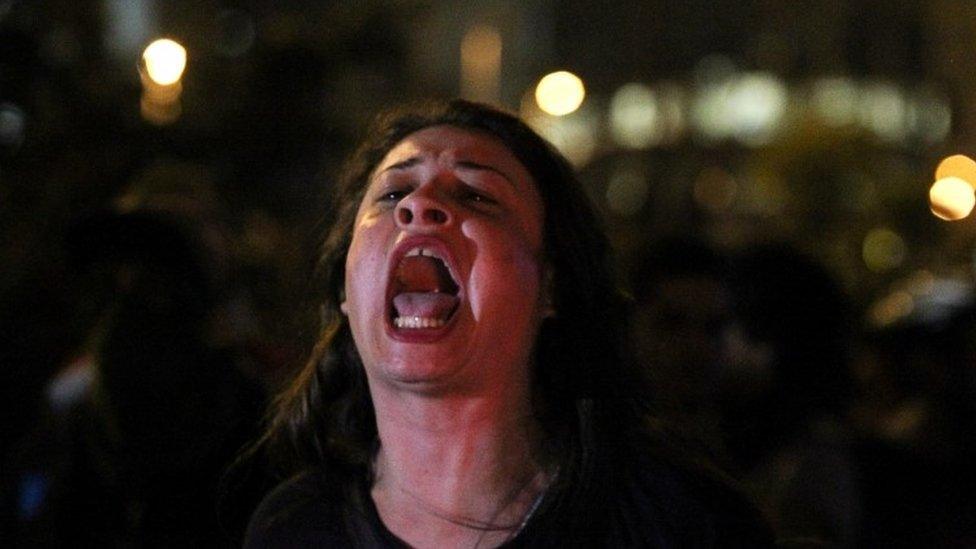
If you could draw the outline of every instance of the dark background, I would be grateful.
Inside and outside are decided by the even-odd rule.
[[[932,330],[971,302],[974,236],[972,219],[946,223],[930,214],[927,194],[937,163],[948,154],[972,153],[976,142],[975,56],[976,4],[967,0],[633,1],[324,1],[0,0],[0,395],[3,450],[26,436],[44,409],[43,388],[52,376],[83,354],[102,303],[77,276],[70,240],[79,220],[98,212],[150,208],[174,214],[190,226],[205,250],[205,265],[219,292],[219,322],[207,334],[212,341],[248,349],[247,375],[270,388],[303,356],[314,317],[306,300],[316,238],[324,224],[334,173],[374,113],[404,100],[462,94],[461,42],[476,24],[498,31],[502,46],[496,92],[483,96],[532,119],[567,139],[568,151],[609,225],[623,273],[631,272],[646,246],[667,235],[694,239],[730,256],[763,244],[782,244],[822,265],[848,299],[854,346],[872,347],[850,362],[860,395],[876,394],[880,363],[872,338],[906,324]],[[618,88],[636,82],[681,101],[666,137],[636,150],[613,140],[609,113]],[[177,117],[152,121],[140,113],[140,55],[147,44],[158,36],[176,39],[189,51]],[[710,133],[701,120],[718,120],[730,88],[721,87],[752,75],[783,93],[781,115],[761,139],[738,139],[735,127]],[[538,79],[552,70],[569,70],[582,77],[588,92],[581,110],[562,119],[539,117],[530,95]],[[968,332],[932,344],[933,353],[967,349]],[[818,92],[831,83],[852,92],[818,104]],[[799,299],[777,302],[778,312],[820,305]],[[702,102],[713,91],[718,103]]]

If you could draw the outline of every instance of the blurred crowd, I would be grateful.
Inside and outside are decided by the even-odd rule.
[[[636,309],[635,327],[642,357],[657,385],[662,412],[730,472],[755,499],[784,546],[869,547],[972,547],[976,542],[976,498],[973,493],[976,451],[976,373],[972,353],[976,329],[971,287],[960,281],[941,281],[930,275],[878,301],[863,320],[836,280],[819,263],[786,245],[756,245],[727,256],[694,239],[672,238],[651,246],[636,264],[632,278]]]
[[[207,193],[131,192],[108,208],[77,217],[63,237],[65,264],[63,287],[51,291],[61,303],[58,311],[4,310],[4,323],[13,335],[3,349],[8,378],[17,382],[4,402],[5,431],[0,494],[0,537],[23,547],[233,546],[253,507],[267,487],[256,464],[251,470],[230,468],[246,444],[254,440],[281,359],[261,332],[239,265],[235,268],[227,238]],[[57,358],[34,354],[20,342],[60,349]],[[43,305],[51,300],[38,291],[23,298]],[[52,329],[66,334],[52,338]]]
[[[829,272],[814,260],[785,245],[757,245],[732,253],[721,252],[703,240],[685,236],[656,240],[634,257],[628,283],[634,306],[633,328],[638,354],[654,383],[660,422],[730,473],[756,501],[784,546],[871,547],[922,546],[963,547],[976,545],[976,501],[971,495],[976,454],[976,311],[968,284],[932,279],[913,281],[861,315]],[[262,330],[262,306],[228,248],[228,237],[207,197],[129,192],[105,210],[79,217],[62,238],[67,261],[58,292],[33,301],[41,308],[13,307],[3,310],[5,368],[16,383],[5,400],[0,528],[14,546],[236,546],[254,504],[272,482],[258,461],[240,462],[241,450],[257,438],[268,396],[298,355]],[[46,344],[36,334],[62,333],[59,353],[30,348]]]

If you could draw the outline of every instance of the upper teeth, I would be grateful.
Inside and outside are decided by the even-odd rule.
[[[420,256],[434,257],[443,261],[443,258],[432,250],[420,247],[416,247],[409,250],[405,255],[405,257]]]

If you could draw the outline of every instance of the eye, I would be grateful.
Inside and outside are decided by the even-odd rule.
[[[497,202],[486,194],[471,187],[466,187],[461,191],[461,196],[465,201],[480,204],[494,204]]]
[[[405,188],[391,188],[383,191],[377,195],[376,200],[378,202],[397,203],[411,191]]]

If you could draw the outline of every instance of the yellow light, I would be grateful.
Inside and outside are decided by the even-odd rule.
[[[151,80],[144,81],[143,96],[156,103],[169,103],[178,102],[182,93],[182,83],[178,81],[170,85],[165,86],[157,84]]]
[[[539,81],[535,93],[536,102],[543,111],[554,116],[561,116],[569,114],[577,110],[585,99],[585,89],[583,83],[579,77],[567,71],[559,71],[548,74]]]
[[[932,213],[942,219],[950,221],[963,219],[970,214],[976,204],[976,196],[971,185],[959,177],[949,176],[937,180],[932,186],[929,192],[930,205]]]
[[[976,161],[965,155],[959,154],[950,156],[941,161],[936,170],[935,179],[938,180],[948,177],[955,177],[968,182],[971,186],[976,187]]]
[[[889,229],[881,227],[871,230],[864,239],[862,249],[862,257],[867,267],[873,271],[880,272],[893,269],[901,265],[906,255],[906,246],[901,236]]]
[[[164,86],[174,84],[181,78],[186,66],[186,49],[175,41],[168,39],[160,39],[151,43],[144,51],[143,58],[147,74],[153,82]]]
[[[145,95],[141,98],[140,105],[140,111],[143,118],[147,121],[155,125],[162,126],[174,123],[180,116],[182,112],[181,104],[177,101],[171,102],[156,102]]]
[[[461,48],[461,95],[466,98],[489,103],[497,103],[500,95],[500,77],[502,54],[502,40],[500,32],[494,27],[483,25],[476,25],[467,31],[462,39]]]
[[[898,291],[881,300],[872,307],[869,315],[876,326],[883,327],[893,324],[911,314],[915,307],[914,299],[912,295],[905,291]]]

